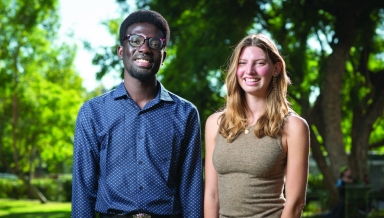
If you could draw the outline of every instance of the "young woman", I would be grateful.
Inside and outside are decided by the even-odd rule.
[[[245,36],[233,50],[227,71],[226,82],[227,90],[226,107],[221,111],[213,114],[207,119],[205,131],[206,139],[204,212],[205,218],[228,217],[264,217],[273,218],[278,217],[291,218],[300,217],[305,203],[308,169],[309,143],[309,130],[306,121],[291,109],[287,100],[287,87],[290,83],[286,70],[285,63],[276,46],[269,38],[262,34]]]

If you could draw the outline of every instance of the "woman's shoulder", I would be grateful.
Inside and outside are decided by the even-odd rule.
[[[297,149],[299,148],[303,151],[307,151],[309,147],[309,127],[306,120],[297,114],[293,113],[287,117],[284,125],[282,139],[283,146],[286,150],[289,147]]]
[[[284,130],[285,134],[291,135],[294,134],[308,134],[309,132],[309,127],[307,121],[302,117],[296,113],[290,113],[286,118],[284,125]]]
[[[218,125],[219,123],[219,121],[221,117],[224,112],[222,111],[218,112],[216,112],[210,115],[207,119],[206,123],[211,125],[214,124]]]
[[[308,129],[308,124],[306,120],[296,113],[294,112],[289,112],[286,118],[284,126],[284,130],[289,132],[292,131],[296,131],[299,129],[304,130],[304,131]]]
[[[223,113],[222,111],[220,112],[216,112],[212,114],[208,117],[206,121],[205,128],[206,134],[212,135],[216,135],[217,132],[219,128],[219,122]]]
[[[290,110],[285,117],[286,121],[294,122],[298,122],[307,124],[306,120],[294,111],[292,110]]]

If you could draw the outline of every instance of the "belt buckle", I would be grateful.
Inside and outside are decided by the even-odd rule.
[[[138,213],[140,214],[136,214],[131,217],[135,218],[151,218],[151,215],[143,213]]]

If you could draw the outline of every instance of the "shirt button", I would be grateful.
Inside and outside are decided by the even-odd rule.
[[[139,161],[140,166],[142,163],[142,161]]]
[[[142,190],[143,190],[143,186],[140,186],[139,189]]]
[[[141,139],[144,137],[141,135],[139,135],[138,138]]]

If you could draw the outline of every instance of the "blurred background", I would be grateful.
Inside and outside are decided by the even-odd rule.
[[[358,211],[347,217],[384,217],[384,0],[194,0],[190,1],[162,0],[0,0],[0,217],[68,217],[70,211],[71,189],[71,173],[74,129],[78,110],[86,100],[111,90],[122,81],[123,66],[116,54],[119,26],[123,19],[132,11],[143,8],[158,11],[168,20],[171,30],[171,38],[167,50],[167,59],[157,77],[168,90],[182,96],[196,105],[199,110],[202,130],[209,115],[224,106],[225,92],[224,80],[227,61],[233,48],[244,35],[254,33],[265,33],[274,40],[285,59],[292,84],[287,90],[293,108],[310,124],[311,140],[310,170],[305,217],[321,217],[328,213],[341,199],[336,185],[342,169],[350,168],[356,186],[350,190],[351,210],[362,209],[355,205],[364,204],[365,211]]]

